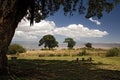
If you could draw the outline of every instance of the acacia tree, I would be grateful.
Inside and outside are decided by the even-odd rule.
[[[74,47],[76,43],[72,38],[65,38],[65,39],[64,43],[68,43],[68,47],[67,45],[68,49],[72,49]]]
[[[49,16],[54,14],[56,12],[61,8],[63,8],[64,14],[70,13],[70,15],[73,15],[74,12],[77,11],[81,14],[84,13],[85,9],[86,11],[87,9],[86,18],[94,17],[92,16],[98,16],[96,17],[100,18],[102,17],[102,13],[103,11],[110,12],[113,8],[116,3],[120,2],[119,0],[113,0],[110,2],[107,1],[109,0],[87,0],[88,5],[86,9],[83,4],[83,0],[0,0],[0,75],[6,75],[7,73],[7,59],[6,55],[8,48],[8,47],[10,44],[18,24],[21,20],[24,16],[25,17],[30,20],[30,24],[32,25],[33,21],[39,22],[40,20],[44,19]],[[64,7],[61,7],[62,6]]]
[[[92,48],[92,43],[89,43],[89,42],[84,45],[88,48]]]
[[[44,43],[44,47],[47,48],[48,46],[49,50],[55,48],[53,47],[58,47],[58,43],[53,35],[46,35],[42,37],[39,42],[39,46],[43,45]]]

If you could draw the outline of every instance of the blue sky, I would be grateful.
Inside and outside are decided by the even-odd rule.
[[[108,14],[106,13],[104,13],[103,17],[100,19],[99,20],[95,17],[88,19],[87,20],[84,16],[86,15],[79,15],[76,13],[72,16],[64,16],[63,12],[61,11],[58,12],[53,15],[55,16],[51,16],[47,18],[39,23],[37,23],[30,27],[29,22],[29,21],[25,20],[27,21],[22,20],[19,24],[17,29],[15,33],[15,35],[13,39],[15,41],[28,41],[26,40],[35,41],[39,41],[39,39],[43,36],[47,34],[51,34],[54,35],[59,42],[63,42],[65,37],[71,37],[76,40],[74,41],[81,42],[86,42],[103,43],[120,43],[120,36],[119,38],[120,30],[120,6],[118,6],[114,8],[113,11]]]

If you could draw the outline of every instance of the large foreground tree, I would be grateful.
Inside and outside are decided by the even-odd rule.
[[[26,18],[30,20],[30,24],[32,24],[34,20],[37,22],[38,22],[42,19],[44,19],[49,16],[54,14],[56,12],[61,8],[63,8],[64,14],[70,13],[70,15],[74,15],[72,14],[76,11],[78,11],[80,14],[86,12],[87,9],[86,18],[94,17],[92,16],[98,16],[96,17],[101,18],[103,14],[101,13],[104,11],[109,12],[113,9],[114,5],[120,2],[119,0],[86,0],[0,0],[0,75],[6,75],[8,71],[7,66],[7,59],[6,55],[7,51],[12,39],[16,28],[18,24],[21,20],[22,18],[26,16]],[[83,1],[86,1],[88,4],[89,5],[85,8],[83,4]],[[61,7],[62,6],[64,7]]]
[[[18,24],[25,15],[26,15],[28,8],[29,7],[32,0],[0,0],[0,75],[6,75],[8,74],[7,59],[6,54],[8,50],[8,47],[10,44],[16,28]]]

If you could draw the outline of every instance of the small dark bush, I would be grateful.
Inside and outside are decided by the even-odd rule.
[[[69,54],[65,53],[64,52],[63,56],[69,56]]]
[[[11,57],[12,60],[17,60],[17,57]]]
[[[59,54],[54,55],[60,57],[63,55]]]
[[[83,56],[82,53],[83,52],[79,52],[79,53],[75,55],[77,56]]]
[[[105,56],[107,57],[111,57],[118,56],[120,55],[120,49],[118,48],[113,48],[109,50],[108,50]]]
[[[54,57],[56,55],[52,54],[47,55],[50,57]]]
[[[26,49],[21,46],[22,45],[17,44],[13,44],[9,46],[8,50],[8,54],[13,54],[26,52]]]
[[[84,45],[88,48],[92,48],[92,43],[89,43],[89,42]]]
[[[82,57],[84,55],[88,55],[88,54],[87,52],[85,48],[81,53]]]
[[[40,54],[39,57],[45,57],[45,54]]]

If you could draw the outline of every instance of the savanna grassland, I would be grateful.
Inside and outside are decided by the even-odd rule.
[[[8,55],[9,60],[8,65],[9,63],[9,71],[10,77],[9,75],[9,80],[120,80],[120,57],[105,57],[105,55],[108,50],[102,49],[82,49],[68,50],[65,49],[61,50],[39,50],[27,51],[26,53],[22,53],[18,55],[17,55],[13,57],[17,57],[17,59],[11,59],[11,55]],[[87,59],[92,58],[91,62]],[[84,57],[84,61],[83,59]]]

